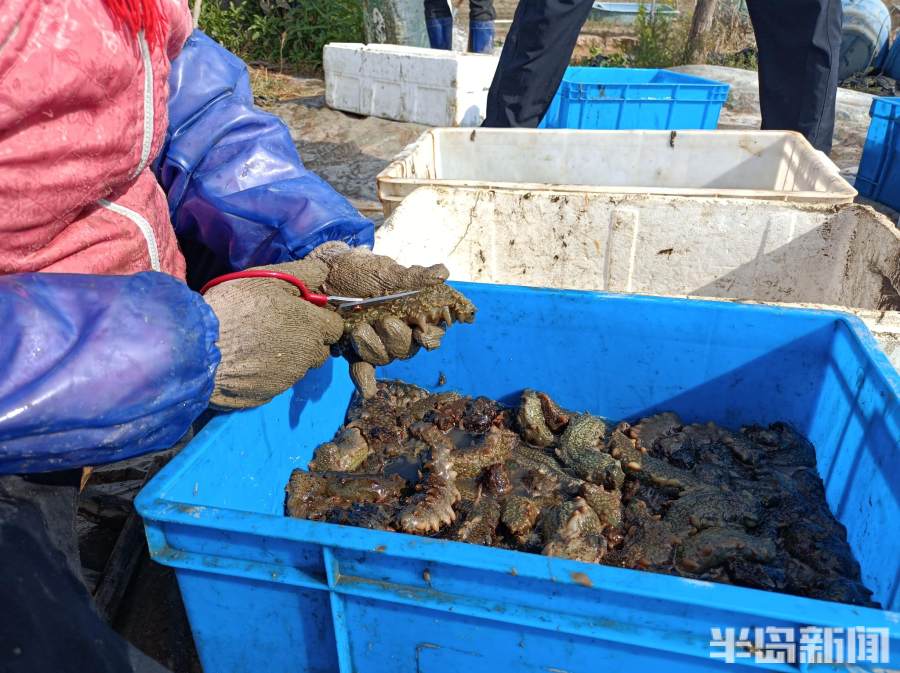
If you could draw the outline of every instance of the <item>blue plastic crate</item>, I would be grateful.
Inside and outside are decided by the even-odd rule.
[[[898,132],[898,120],[900,120],[900,98],[885,98],[876,98],[872,103],[870,110],[871,120],[856,179],[855,186],[860,195],[900,210],[900,132]]]
[[[893,667],[900,663],[900,541],[897,524],[900,519],[900,379],[857,318],[841,313],[595,293],[459,284],[480,308],[475,324],[450,328],[441,349],[383,368],[380,374],[434,388],[443,373],[447,388],[513,401],[525,386],[547,390],[561,405],[620,419],[671,409],[689,421],[713,420],[730,427],[786,419],[814,441],[830,505],[844,525],[868,586],[891,612],[436,539],[284,518],[284,487],[292,469],[306,465],[316,445],[330,438],[342,421],[352,392],[344,361],[333,360],[266,406],[217,418],[141,492],[136,504],[146,523],[150,551],[156,560],[175,568],[205,673],[332,671],[374,673],[540,671],[729,671],[734,667],[709,658],[710,627],[795,626],[859,626],[888,628]]]
[[[728,95],[730,85],[689,75],[657,69],[601,68],[595,67],[569,67],[539,128],[602,129],[660,129],[665,130],[716,129],[721,109]]]

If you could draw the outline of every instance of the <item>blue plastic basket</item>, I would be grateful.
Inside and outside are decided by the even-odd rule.
[[[900,78],[900,38],[891,44],[888,49],[882,51],[883,58],[881,64],[877,66],[884,74],[896,80]]]
[[[721,109],[728,95],[730,85],[685,74],[656,69],[569,67],[539,128],[602,129],[660,129],[665,130],[716,129]]]
[[[352,390],[344,362],[334,360],[264,407],[216,418],[141,493],[136,504],[145,521],[150,550],[156,561],[174,566],[205,673],[332,671],[374,673],[541,671],[726,671],[734,668],[709,657],[710,627],[861,626],[890,629],[892,663],[900,664],[900,538],[897,526],[900,516],[900,380],[859,320],[841,313],[594,293],[459,284],[480,308],[475,324],[450,328],[441,349],[381,369],[381,374],[433,388],[443,373],[447,388],[512,401],[525,386],[545,390],[564,406],[619,418],[633,418],[661,410],[673,410],[689,421],[713,420],[730,427],[786,419],[814,441],[830,505],[846,528],[867,585],[891,612],[455,542],[284,518],[284,486],[292,469],[306,465],[316,445],[332,437],[345,413]]]
[[[856,179],[855,186],[860,195],[900,210],[900,132],[898,132],[898,120],[900,120],[900,98],[885,98],[876,98],[872,103],[870,110],[871,120]]]

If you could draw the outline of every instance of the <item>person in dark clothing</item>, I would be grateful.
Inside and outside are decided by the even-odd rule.
[[[830,154],[833,138],[842,26],[842,5],[840,0],[748,0],[748,6],[757,42],[762,130],[791,130],[801,132],[816,149]]]
[[[470,13],[469,20],[469,28],[468,51],[475,53],[491,53],[495,34],[494,21],[496,16],[492,0],[469,0]],[[435,49],[443,49],[448,50],[452,48],[453,21],[449,0],[424,0],[424,7],[427,30],[431,47]]]
[[[3,576],[0,580],[0,605],[4,606],[4,616],[0,630],[0,671],[14,673],[88,671],[92,673],[169,673],[165,669],[122,638],[98,615],[82,578],[75,521],[81,469],[29,475],[0,475],[0,548],[3,552]]]
[[[801,132],[816,149],[829,153],[832,145],[842,22],[841,0],[747,0],[758,48],[760,97],[763,130],[791,130]],[[580,30],[591,9],[592,0],[520,0],[488,96],[484,127],[538,127],[562,79]]]

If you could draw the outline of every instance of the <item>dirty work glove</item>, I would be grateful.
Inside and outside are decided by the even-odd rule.
[[[327,269],[323,290],[329,294],[365,298],[371,298],[408,290],[417,290],[442,284],[449,278],[449,272],[443,264],[426,267],[418,266],[404,267],[389,257],[375,254],[367,248],[352,248],[343,242],[333,241],[318,246],[302,261],[310,265],[323,264]]]
[[[303,261],[311,264],[324,263],[328,270],[322,290],[328,294],[365,298],[376,297],[408,290],[424,290],[417,295],[345,314],[343,336],[334,350],[348,358],[352,380],[363,397],[370,398],[376,393],[375,366],[385,365],[395,359],[411,358],[421,346],[430,350],[438,347],[447,327],[455,321],[472,322],[475,310],[465,297],[444,283],[450,274],[444,265],[403,267],[388,257],[377,255],[364,248],[349,248],[345,243],[331,242],[318,247]]]
[[[412,357],[422,345],[429,350],[438,347],[445,327],[457,320],[472,322],[475,308],[459,293],[444,284],[449,274],[444,265],[404,267],[386,256],[376,255],[364,248],[351,248],[342,242],[329,242],[318,247],[302,260],[257,268],[283,272],[301,279],[310,290],[341,296],[371,298],[408,290],[427,289],[423,294],[344,315],[327,308],[320,308],[301,299],[296,287],[276,279],[247,279],[230,281],[213,287],[203,296],[219,318],[221,362],[217,371],[210,405],[223,410],[259,406],[292,385],[310,369],[323,364],[333,344],[335,353],[347,356],[353,381],[364,397],[376,394],[374,366],[387,364],[394,359]]]
[[[343,320],[334,311],[318,307],[301,299],[297,288],[281,280],[253,278],[226,282],[209,289],[203,297],[218,317],[220,328],[217,344],[221,353],[221,361],[217,370],[210,405],[220,409],[237,409],[258,406],[290,387],[305,375],[308,370],[322,365],[329,356],[331,345],[336,343],[343,333]],[[267,267],[295,275],[312,288],[322,284],[328,272],[323,261],[302,261]]]

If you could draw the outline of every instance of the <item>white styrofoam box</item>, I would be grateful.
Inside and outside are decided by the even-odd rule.
[[[617,195],[546,190],[542,191],[423,187],[410,194],[376,233],[375,250],[405,264],[446,264],[453,280],[575,289],[723,298],[766,302],[819,304],[857,309],[900,370],[900,315],[894,310],[900,303],[900,234],[893,223],[867,206],[797,203],[731,198],[686,198],[663,195]]]
[[[499,57],[395,45],[335,43],[325,46],[323,55],[326,90],[326,104],[333,109],[400,121],[413,122],[435,126],[478,126],[484,119],[487,95]]]
[[[386,215],[415,188],[425,185],[532,190],[553,189],[566,192],[669,195],[766,199],[820,203],[849,203],[857,193],[840,175],[836,166],[822,153],[815,150],[799,133],[779,131],[654,131],[632,130],[616,131],[482,128],[474,130],[436,129],[427,131],[406,149],[377,177],[378,191]]]

